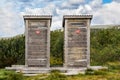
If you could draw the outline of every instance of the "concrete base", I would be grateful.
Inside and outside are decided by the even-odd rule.
[[[45,68],[33,67],[27,67],[23,65],[12,65],[12,67],[6,67],[5,69],[9,70],[13,70],[17,72],[20,72],[26,74],[36,74],[45,73],[49,73],[50,71],[50,69],[49,68]]]
[[[88,67],[89,69],[96,70],[104,69],[108,69],[108,67],[98,66],[92,66]]]
[[[12,67],[7,67],[4,69],[10,70],[14,70],[14,71],[23,73],[25,76],[34,76],[38,74],[49,73],[53,70],[59,70],[62,74],[69,75],[75,75],[80,73],[84,74],[86,69],[88,69],[84,67],[78,68],[72,68],[58,67],[42,68],[38,67],[27,67],[24,65],[12,65]],[[97,66],[91,66],[87,68],[95,70],[103,69],[107,69],[107,67]]]

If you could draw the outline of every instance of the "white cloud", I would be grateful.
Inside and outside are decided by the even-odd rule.
[[[57,20],[53,22],[52,21],[52,25],[51,30],[62,29],[62,25],[61,27],[62,23],[62,20],[58,18],[57,19]],[[54,17],[53,18],[54,20]]]
[[[8,36],[13,36],[24,32],[22,31],[24,30],[22,24],[21,25],[22,21],[21,23],[22,19],[20,15],[18,15],[20,14],[15,11],[14,10],[14,5],[11,3],[6,3],[6,5],[4,5],[4,6],[0,8],[0,36],[2,34],[3,37]]]
[[[91,11],[92,9],[90,5],[87,4],[84,6],[87,11]]]
[[[92,8],[97,9],[101,7],[102,5],[102,0],[92,0],[89,4]]]
[[[76,13],[76,9],[57,9],[56,12],[57,10],[57,14],[62,16],[65,15],[75,15]]]
[[[86,4],[87,5],[81,5],[76,9],[77,10],[73,12],[76,12],[76,15],[83,14],[91,14],[92,10],[92,7],[90,5]]]
[[[120,2],[120,0],[114,0],[112,1]]]
[[[66,8],[75,9],[81,4],[85,2],[85,0],[67,0],[63,2],[61,6],[61,8]]]
[[[114,2],[113,2],[109,4],[105,4],[101,7],[103,8],[101,8],[96,11],[94,11],[92,12],[94,16],[93,21],[94,24],[120,24],[120,20],[119,16],[120,18],[120,13],[119,6],[120,8],[120,3]]]
[[[73,4],[79,4],[85,2],[85,0],[68,0],[68,3]]]
[[[88,4],[82,5],[81,5],[76,9],[68,10],[70,9],[60,10],[62,11],[58,13],[63,14],[92,14],[93,15],[92,24],[120,24],[120,18],[119,20],[120,14],[119,16],[120,12],[119,7],[120,7],[120,3],[114,2],[107,4],[102,4],[102,1],[101,0],[97,1],[98,0],[94,0]]]
[[[26,12],[25,10],[24,14],[32,14],[45,15],[54,15],[55,5],[53,4],[51,4],[43,8],[32,8],[34,9],[30,8],[26,8]]]

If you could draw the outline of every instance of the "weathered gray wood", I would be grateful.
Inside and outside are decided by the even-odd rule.
[[[28,49],[27,45],[28,41],[28,26],[27,28],[28,24],[28,22],[29,21],[25,20],[25,65],[27,68],[28,64],[27,66],[27,61]]]
[[[67,62],[69,61],[67,61],[68,49],[67,50],[68,42],[68,38],[67,33],[68,35],[67,28],[66,26],[64,29],[65,30],[64,33],[64,38],[65,36],[64,41],[64,61],[65,59],[64,63],[64,67],[67,67]],[[67,23],[67,20],[64,22]],[[67,24],[64,25],[67,26]]]
[[[91,15],[66,15],[65,17],[64,15],[63,21],[64,19],[63,24],[63,26],[65,31],[64,32],[64,58],[65,61],[64,66],[68,68],[70,67],[74,68],[79,67],[88,67],[90,64],[90,21],[92,17]]]
[[[26,15],[28,16],[24,16],[25,23],[26,29],[25,27],[26,43],[26,52],[25,59],[26,57],[25,65],[29,67],[44,67],[49,68],[50,64],[49,61],[50,63],[50,32],[51,18],[53,17],[49,16],[42,16],[30,15]]]
[[[50,22],[52,21],[48,20],[48,28],[47,37],[48,35],[47,40],[47,68],[51,67],[50,66]]]
[[[89,18],[87,22],[88,27],[87,40],[87,50],[88,48],[87,57],[88,61],[87,66],[89,69],[90,65],[90,22],[91,22]]]

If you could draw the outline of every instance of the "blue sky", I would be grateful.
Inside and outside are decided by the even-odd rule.
[[[113,1],[111,0],[103,0],[104,5],[105,3],[109,3]]]
[[[25,25],[24,27],[23,15],[29,15],[27,14],[35,15],[33,14],[44,15],[50,15],[54,16],[52,18],[53,21],[52,22],[51,30],[60,29],[62,28],[62,19],[63,15],[74,15],[89,14],[93,15],[93,19],[92,20],[91,25],[97,25],[102,24],[100,25],[116,24],[114,25],[120,24],[120,18],[119,20],[120,14],[120,9],[119,11],[120,5],[120,0],[1,0],[0,3],[0,37],[9,37],[24,33]]]

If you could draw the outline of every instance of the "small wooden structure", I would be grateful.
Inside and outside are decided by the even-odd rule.
[[[64,35],[64,58],[65,62],[64,63],[64,67],[71,68],[89,67],[90,65],[90,24],[92,17],[92,15],[65,15],[63,18]]]
[[[25,37],[26,41],[25,42],[26,45],[25,52],[26,50],[25,55],[25,65],[29,67],[42,67],[46,68],[45,67],[49,68],[50,66],[50,29],[52,16],[48,15],[45,16],[41,15],[26,15],[24,16],[25,26]]]

